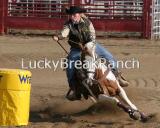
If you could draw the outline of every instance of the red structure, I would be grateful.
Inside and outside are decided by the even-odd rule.
[[[151,38],[151,20],[150,13],[151,9],[150,9],[152,1],[150,0],[130,0],[129,2],[124,0],[47,0],[9,0],[11,1],[5,0],[0,0],[0,33],[4,33],[7,28],[28,29],[54,30],[62,29],[64,21],[69,17],[65,13],[65,8],[71,5],[79,5],[87,10],[87,14],[92,21],[97,31],[101,31],[130,32],[140,32],[143,38]]]
[[[4,33],[4,0],[1,0],[0,3],[0,33]]]

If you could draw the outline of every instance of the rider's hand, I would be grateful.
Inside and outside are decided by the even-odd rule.
[[[59,40],[58,36],[55,36],[54,34],[53,38],[56,42],[57,41]]]

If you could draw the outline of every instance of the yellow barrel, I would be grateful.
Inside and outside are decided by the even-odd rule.
[[[29,114],[30,102],[30,98],[31,82],[30,84],[31,78],[31,73],[30,71],[15,69],[0,69],[0,125],[3,126],[15,126],[26,125],[28,124]]]

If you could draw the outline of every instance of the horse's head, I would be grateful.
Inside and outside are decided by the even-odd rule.
[[[91,42],[87,43],[87,44],[83,46],[82,44],[81,49],[82,49],[81,56],[81,60],[85,66],[82,67],[85,69],[87,78],[92,79],[92,80],[96,78],[95,77],[97,72],[97,68],[102,70],[100,71],[103,71],[103,73],[99,74],[101,73],[98,73],[100,76],[98,77],[101,77],[104,72],[106,69],[107,71],[108,66],[106,65],[108,64],[106,60],[103,58],[98,58],[96,53],[95,50],[95,43]]]
[[[80,46],[82,53],[83,58],[84,57],[90,57],[94,59],[94,61],[96,57],[95,50],[95,43],[92,42],[88,42],[88,43],[84,45],[80,44]],[[85,58],[85,59],[86,59],[87,58]]]
[[[83,46],[84,45],[79,46],[81,47],[81,52],[82,50],[81,55],[81,60],[83,63],[83,67],[86,72],[88,78],[92,79],[94,78],[95,68],[96,53],[95,52],[95,43],[91,42],[88,42],[88,43]]]

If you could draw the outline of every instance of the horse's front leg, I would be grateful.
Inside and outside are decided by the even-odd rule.
[[[146,121],[150,118],[142,112],[138,110],[136,106],[130,101],[126,93],[123,88],[119,85],[118,81],[117,80],[117,84],[120,91],[119,96],[131,107],[129,108],[127,107],[123,104],[119,102],[117,105],[122,108],[123,108],[124,111],[128,112],[129,116],[132,118],[138,120],[136,119],[140,119],[140,120],[145,122]]]
[[[132,109],[137,111],[138,110],[136,106],[130,101],[126,93],[123,88],[119,85],[118,81],[116,81],[119,91],[119,95],[121,99],[122,98]]]
[[[132,107],[129,107],[123,103],[119,101],[119,99],[118,98],[109,96],[105,94],[100,94],[98,98],[100,102],[101,101],[110,101],[115,104],[129,114],[129,115],[132,119],[137,120],[141,118],[141,116],[139,112],[140,111],[136,111],[132,109],[130,108]]]

